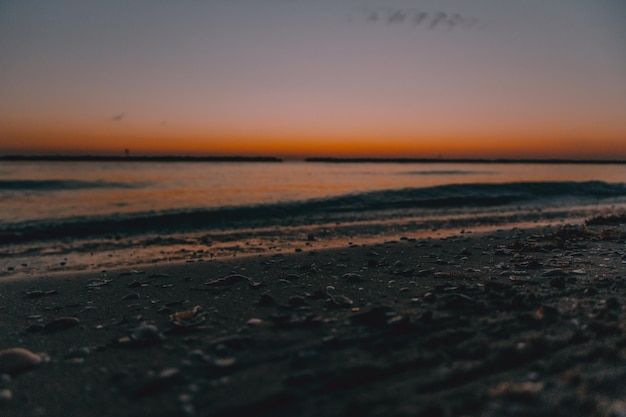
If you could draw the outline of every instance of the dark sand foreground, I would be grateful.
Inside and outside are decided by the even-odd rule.
[[[195,263],[153,265],[141,271],[120,270],[7,281],[0,283],[0,375],[0,415],[7,416],[566,416],[626,416],[626,342],[624,307],[626,303],[626,229],[618,224],[506,231],[419,241],[405,238],[372,246],[350,246],[342,249]],[[23,347],[39,356],[5,349]]]

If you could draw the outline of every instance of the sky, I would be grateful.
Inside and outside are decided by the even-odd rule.
[[[204,1],[124,0],[0,0],[0,154],[123,154],[126,148],[134,155],[167,154],[313,156],[568,158],[626,158],[626,2],[620,0],[335,0],[211,0]]]

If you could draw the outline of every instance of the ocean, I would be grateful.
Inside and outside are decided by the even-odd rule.
[[[323,248],[355,243],[442,236],[452,233],[472,233],[483,230],[580,221],[598,212],[626,208],[626,164],[472,163],[339,163],[294,161],[278,162],[90,162],[1,161],[0,166],[0,275],[30,274],[71,269],[99,269],[167,260],[194,262],[222,257]]]

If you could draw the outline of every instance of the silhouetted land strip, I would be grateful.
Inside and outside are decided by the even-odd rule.
[[[466,159],[460,158],[454,159],[432,158],[343,158],[323,157],[305,158],[305,162],[322,163],[506,163],[527,163],[550,164],[626,164],[626,160],[602,160],[580,159],[484,159],[478,158]]]
[[[7,155],[5,156],[0,156],[0,161],[35,161],[68,162],[282,162],[282,159],[273,157],[256,157],[234,156],[111,156],[89,155],[36,155],[32,156],[26,155]]]

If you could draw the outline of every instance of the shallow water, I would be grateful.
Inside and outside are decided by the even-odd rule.
[[[397,236],[421,236],[453,230],[475,230],[516,225],[548,224],[555,221],[577,221],[595,212],[626,205],[626,165],[610,164],[388,163],[316,163],[294,162],[275,163],[141,162],[0,162],[0,274],[33,271],[34,265],[61,268],[139,263],[156,259],[209,259],[216,256],[318,247]]]
[[[32,220],[119,215],[128,213],[159,212],[282,203],[365,193],[370,191],[433,187],[441,185],[528,182],[574,182],[597,181],[620,183],[626,180],[626,165],[524,164],[378,164],[370,163],[344,164],[291,162],[277,163],[192,163],[56,162],[0,162],[0,222],[4,224]]]

